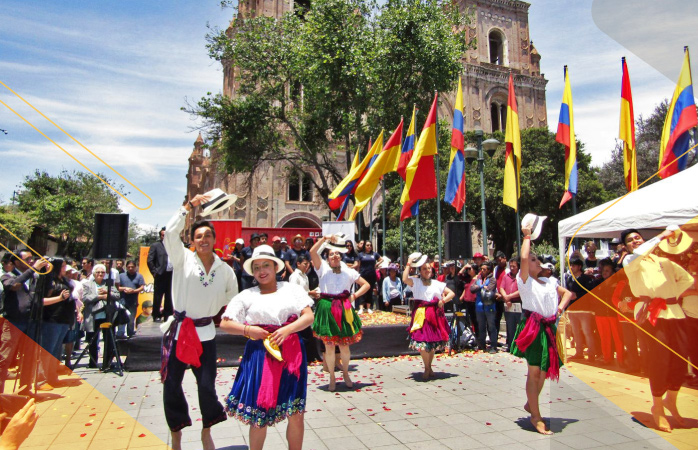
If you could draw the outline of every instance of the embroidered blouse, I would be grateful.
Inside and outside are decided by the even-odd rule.
[[[180,234],[184,227],[187,211],[182,206],[170,220],[166,227],[164,242],[165,247],[173,266],[172,291],[173,304],[175,311],[186,312],[187,317],[194,319],[214,316],[238,293],[237,282],[233,269],[214,254],[214,261],[209,272],[205,272],[204,265],[196,253],[184,248],[180,238]],[[201,341],[207,341],[215,338],[215,327],[212,323],[206,326],[196,328],[198,334]]]
[[[230,301],[223,316],[239,323],[255,325],[282,325],[292,314],[300,317],[302,309],[313,306],[314,302],[301,286],[285,282],[277,282],[277,292],[262,295],[258,286],[244,290]]]
[[[416,277],[412,279],[413,285],[411,289],[415,300],[432,301],[435,297],[441,300],[446,284],[433,279],[428,286],[423,284],[421,278]]]
[[[347,291],[351,292],[353,284],[357,281],[360,276],[356,270],[350,268],[344,264],[341,264],[339,274],[334,273],[328,263],[323,260],[321,264],[320,268],[317,272],[319,279],[319,288],[321,293],[334,294],[339,294],[346,290]]]

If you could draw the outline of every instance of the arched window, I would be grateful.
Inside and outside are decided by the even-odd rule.
[[[492,30],[489,34],[489,43],[490,63],[498,65],[505,65],[504,56],[504,36],[500,31],[496,30]]]
[[[289,175],[288,182],[288,195],[287,200],[291,201],[313,202],[313,184],[309,175],[297,172],[293,172]]]

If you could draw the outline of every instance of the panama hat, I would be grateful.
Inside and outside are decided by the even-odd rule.
[[[543,222],[548,216],[538,216],[532,213],[528,213],[523,217],[521,224],[522,228],[530,226],[532,231],[531,234],[531,239],[533,240],[537,239],[540,235],[542,230]]]
[[[408,256],[408,260],[416,259],[415,260],[415,261],[411,263],[410,262],[410,266],[416,268],[420,267],[427,261],[428,257],[426,254],[423,254],[419,252],[414,252]]]
[[[383,256],[381,264],[378,267],[378,269],[388,269],[390,264],[391,264],[391,259],[386,256]]]
[[[276,265],[276,271],[277,273],[283,269],[284,263],[278,258],[276,256],[272,247],[268,245],[260,245],[254,249],[252,257],[247,260],[243,263],[243,268],[248,274],[252,274],[252,263],[256,260],[264,259],[268,259],[274,261]]]
[[[328,240],[324,241],[318,253],[322,253],[323,250],[326,249],[337,251],[341,253],[347,253],[348,249],[346,248],[346,244],[347,240],[344,233],[339,232],[332,235],[328,235]],[[334,242],[332,242],[332,238],[334,238]]]
[[[204,194],[208,201],[201,204],[202,209],[201,216],[208,216],[212,214],[226,210],[233,206],[237,199],[237,196],[233,194],[226,194],[223,190],[216,188]]]
[[[681,254],[688,250],[693,243],[693,239],[688,233],[684,232],[677,227],[673,235],[661,241],[659,245],[659,248],[666,253],[676,255]]]

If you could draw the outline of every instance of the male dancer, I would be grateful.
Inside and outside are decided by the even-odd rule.
[[[203,420],[202,441],[204,450],[215,450],[209,427],[226,420],[226,415],[215,391],[216,361],[215,329],[213,318],[238,292],[237,280],[232,268],[222,261],[214,252],[215,230],[211,223],[205,220],[194,222],[191,231],[191,241],[195,248],[195,253],[185,249],[180,238],[187,214],[194,208],[207,201],[205,195],[198,195],[182,206],[167,225],[163,243],[173,265],[172,291],[175,313],[160,327],[164,330],[161,372],[161,377],[164,384],[163,393],[165,416],[172,433],[172,449],[181,450],[182,428],[192,425],[182,387],[182,382],[185,370],[190,365],[197,381],[199,404]]]

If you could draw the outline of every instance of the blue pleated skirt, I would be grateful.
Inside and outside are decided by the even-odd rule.
[[[229,416],[235,418],[248,425],[259,427],[272,426],[292,415],[305,412],[307,388],[307,361],[305,348],[301,338],[300,343],[303,356],[303,362],[300,369],[300,377],[297,379],[284,368],[282,374],[276,408],[267,409],[258,407],[257,403],[258,393],[262,376],[266,352],[262,340],[248,340],[242,360],[231,391],[226,400],[226,410]]]

